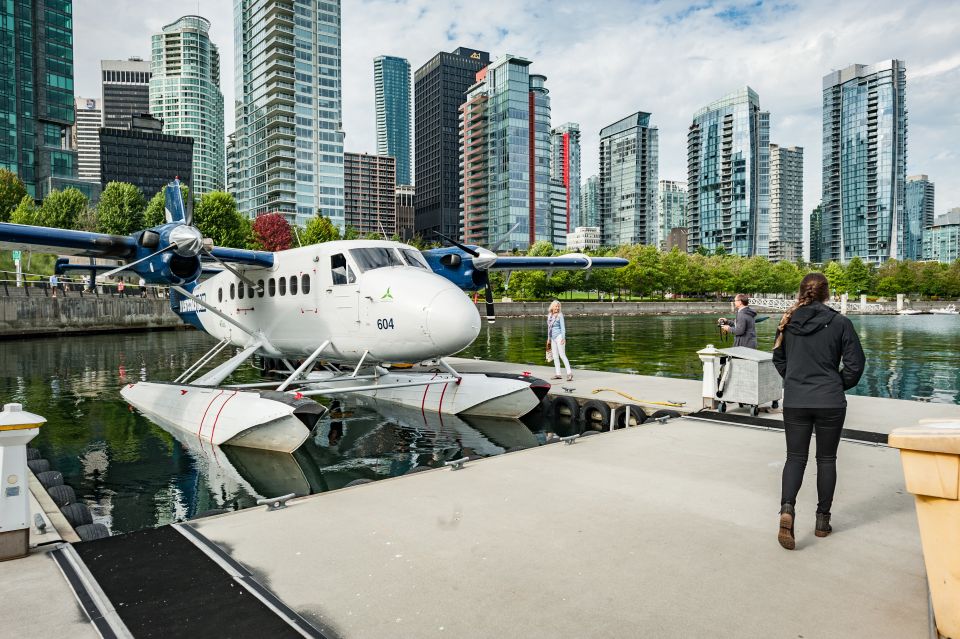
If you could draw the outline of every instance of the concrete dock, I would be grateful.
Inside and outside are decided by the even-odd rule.
[[[283,620],[292,635],[323,637],[819,637],[929,638],[926,582],[912,495],[905,490],[898,452],[883,445],[843,441],[838,456],[839,482],[833,512],[834,534],[823,540],[813,535],[817,482],[812,458],[797,507],[797,551],[783,551],[776,539],[784,442],[778,429],[745,427],[686,416],[634,427],[468,462],[460,471],[443,468],[292,500],[286,509],[268,511],[265,506],[176,525],[177,534],[137,547],[129,535],[73,545],[103,589],[93,588],[102,610],[122,624],[117,636],[194,636],[214,624],[224,635],[241,636],[269,614]],[[26,559],[0,563],[0,628],[6,636],[35,636],[40,626],[56,635],[97,636],[57,565],[42,548]],[[561,382],[552,390],[578,398],[645,404],[649,411],[664,408],[652,401],[680,400],[684,414],[701,408],[700,381],[576,370],[573,382]],[[924,418],[960,418],[960,406],[850,396],[847,427],[880,434]],[[460,371],[523,372],[549,378],[553,368],[462,359],[450,361]],[[646,402],[627,399],[611,391],[593,394],[594,388],[610,388]],[[780,414],[761,415],[775,428]],[[19,582],[29,572],[29,589]]]

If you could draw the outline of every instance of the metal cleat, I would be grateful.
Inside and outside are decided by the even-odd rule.
[[[565,392],[570,393],[574,391],[575,389],[575,387],[571,387],[561,386],[561,387],[564,391]]]
[[[564,442],[567,445],[573,445],[580,436],[579,434],[574,434],[576,435],[572,435],[560,438],[560,441]]]
[[[268,505],[267,512],[287,508],[287,501],[297,496],[294,492],[289,494],[273,498],[263,499],[258,499],[256,503],[259,505]]]
[[[459,459],[445,462],[444,465],[451,467],[453,471],[460,470],[469,459],[467,457]]]
[[[46,521],[40,513],[34,513],[34,522],[35,526],[41,533],[45,532],[47,525]]]

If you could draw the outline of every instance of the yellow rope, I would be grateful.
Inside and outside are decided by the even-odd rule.
[[[685,405],[685,402],[659,401],[642,400],[634,397],[628,394],[618,390],[610,388],[597,388],[592,391],[592,394],[596,394],[605,391],[616,393],[630,400],[638,403],[676,407],[681,407]]]

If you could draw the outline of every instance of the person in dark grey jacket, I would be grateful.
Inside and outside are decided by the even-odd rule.
[[[734,336],[734,346],[742,346],[754,349],[758,347],[755,326],[757,313],[749,306],[749,297],[743,293],[736,295],[734,302],[737,313],[735,321],[720,317],[718,322],[723,332],[732,332]]]
[[[829,287],[826,277],[820,273],[809,273],[801,282],[797,301],[784,315],[779,325],[773,352],[773,362],[783,379],[784,392],[783,409],[787,454],[782,476],[781,510],[778,540],[784,548],[792,550],[795,546],[793,526],[796,498],[802,483],[812,432],[816,432],[817,489],[818,495],[815,532],[817,537],[826,537],[832,530],[830,523],[831,509],[837,479],[836,458],[847,405],[844,392],[856,386],[864,372],[865,358],[858,336],[850,320],[824,304],[829,298]]]

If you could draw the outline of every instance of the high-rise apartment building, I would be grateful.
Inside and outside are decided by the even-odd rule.
[[[412,185],[411,84],[411,68],[407,59],[391,56],[379,56],[374,59],[375,98],[376,114],[377,154],[396,157],[397,184]]]
[[[414,77],[415,117],[415,228],[418,234],[428,238],[433,230],[452,237],[459,236],[461,228],[459,158],[459,107],[466,101],[466,92],[476,81],[476,73],[489,63],[489,53],[461,47],[450,53],[440,52],[417,70]]]
[[[925,229],[923,240],[923,259],[945,263],[951,263],[960,258],[960,207],[955,207],[945,214],[936,217],[932,226]]]
[[[545,76],[529,73],[530,60],[506,54],[477,74],[478,82],[468,90],[466,101],[461,108],[461,176],[463,192],[463,232],[468,241],[483,245],[503,241],[502,248],[527,248],[536,241],[565,243],[566,227],[566,209],[562,211],[562,236],[558,239],[561,223],[554,223],[551,205],[552,191],[550,173],[550,103]],[[558,208],[556,215],[558,220],[561,212]]]
[[[743,256],[767,256],[769,237],[769,113],[760,110],[758,94],[748,86],[710,104],[696,112],[688,133],[688,249],[693,252],[702,246],[712,253],[721,247],[726,253]]]
[[[823,260],[846,262],[856,255],[874,264],[900,254],[898,243],[904,218],[907,144],[907,113],[905,105],[906,69],[902,60],[888,60],[872,65],[854,64],[842,70],[829,73],[823,79],[823,145],[822,168],[823,218]]]
[[[338,0],[234,0],[236,122],[235,134],[238,169],[237,198],[239,211],[252,217],[265,213],[283,213],[303,225],[318,213],[327,217],[339,228],[344,228],[344,182],[341,83],[341,4]]]
[[[680,228],[686,229],[686,208],[687,186],[685,181],[658,180],[658,247],[662,250],[668,250],[671,230]]]
[[[178,177],[185,185],[192,185],[193,139],[185,136],[170,135],[163,132],[163,122],[146,113],[140,116],[130,116],[127,126],[123,128],[100,128],[99,136],[101,167],[101,183],[104,187],[113,181],[130,183],[139,188],[148,199],[164,188],[173,178]]]
[[[77,97],[75,101],[75,124],[72,129],[71,136],[71,148],[77,151],[78,178],[85,181],[100,183],[100,160],[99,131],[102,121],[102,114],[98,99]]]
[[[565,202],[565,224],[564,237],[580,224],[580,216],[581,148],[580,141],[581,135],[579,123],[565,123],[551,130],[551,152],[550,171],[551,179],[559,182],[563,185]]]
[[[599,175],[594,175],[589,177],[583,182],[581,190],[580,217],[577,226],[596,228],[601,228],[600,216]]]
[[[189,185],[196,197],[212,191],[224,190],[225,180],[224,121],[224,105],[220,85],[220,59],[218,49],[209,39],[210,22],[201,16],[187,15],[165,26],[161,33],[152,35],[152,77],[149,84],[150,114],[164,121],[164,133],[189,137],[194,140],[193,183]]]
[[[345,224],[354,228],[362,234],[371,234],[384,235],[388,238],[397,233],[396,198],[396,158],[388,156],[344,152]]]
[[[809,262],[812,264],[818,264],[823,263],[823,231],[822,204],[818,204],[812,211],[810,215],[809,242]]]
[[[414,220],[415,212],[414,203],[415,187],[411,185],[406,185],[398,184],[396,188],[396,203],[397,233],[402,241],[408,241],[412,239],[414,235]]]
[[[658,167],[658,129],[650,124],[650,113],[637,112],[602,129],[600,133],[600,179],[599,183],[600,219],[604,246],[613,246],[629,244],[656,245],[658,240],[657,213]]]
[[[77,181],[77,152],[70,149],[70,127],[74,124],[72,0],[11,0],[4,3],[0,18],[0,102],[0,166],[17,174],[31,196],[42,199],[49,191],[75,185]]]
[[[770,178],[769,255],[770,261],[799,261],[803,256],[803,147],[784,147],[774,144],[770,144]]]
[[[934,200],[935,192],[934,183],[930,181],[927,175],[914,175],[907,178],[905,189],[905,213],[899,245],[900,249],[898,259],[923,260],[923,238],[924,230],[934,224]]]
[[[131,57],[126,60],[101,60],[101,106],[103,114],[103,126],[109,128],[122,128],[130,126],[131,116],[148,113],[150,108],[149,87],[151,76],[151,62],[137,57]]]
[[[224,190],[236,199],[237,187],[239,180],[239,167],[237,153],[235,133],[229,133],[225,147],[225,183]]]
[[[549,217],[550,241],[554,248],[565,248],[567,244],[568,226],[568,193],[567,186],[560,180],[550,178],[550,202]]]

